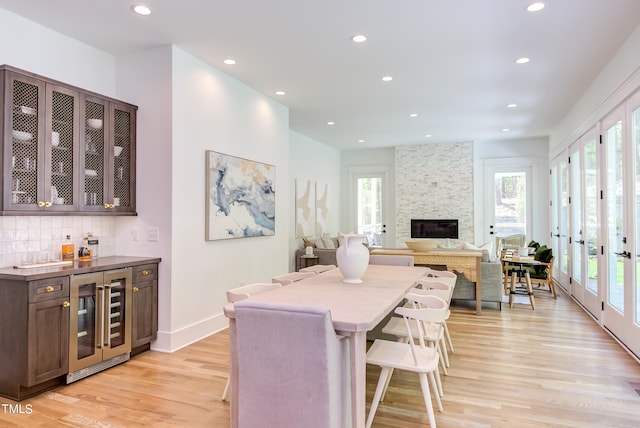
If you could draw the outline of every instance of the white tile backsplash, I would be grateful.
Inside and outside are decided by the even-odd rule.
[[[70,235],[76,249],[83,243],[83,237],[90,233],[99,238],[99,256],[111,256],[115,254],[114,236],[115,232],[115,219],[111,217],[49,216],[9,216],[0,218],[0,267],[9,267],[19,263],[25,253],[32,253],[35,261],[41,252],[48,252],[51,258],[53,250],[59,250],[66,236]]]

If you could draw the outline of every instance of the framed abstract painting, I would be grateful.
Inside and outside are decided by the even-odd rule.
[[[275,234],[275,166],[212,151],[206,151],[206,214],[205,239],[209,241],[215,240],[262,236],[270,236]]]

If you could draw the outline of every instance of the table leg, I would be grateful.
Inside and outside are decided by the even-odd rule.
[[[513,271],[511,278],[511,285],[509,295],[509,307],[512,308],[513,306],[514,296],[516,292],[516,282],[517,272]]]
[[[530,278],[529,270],[525,270],[525,278],[530,301],[533,310],[535,310],[535,308],[534,295]]]
[[[475,281],[476,287],[476,311],[477,315],[480,315],[482,311],[482,295],[481,272],[481,257],[476,257],[476,266],[475,271],[476,283]]]
[[[365,426],[366,410],[365,402],[366,398],[366,332],[362,331],[350,332],[350,360],[351,382],[351,396],[352,428],[361,428]]]

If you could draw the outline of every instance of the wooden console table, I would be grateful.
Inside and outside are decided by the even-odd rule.
[[[414,256],[414,265],[446,265],[448,271],[453,271],[461,273],[471,282],[475,282],[476,292],[476,313],[481,314],[482,309],[481,288],[481,263],[482,251],[477,250],[436,249],[425,252],[415,252],[409,249],[376,249],[371,251],[371,254],[388,255],[407,255]]]

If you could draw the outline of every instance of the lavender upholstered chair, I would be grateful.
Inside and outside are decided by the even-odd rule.
[[[348,367],[349,351],[347,339],[335,334],[329,309],[296,305],[248,301],[235,303],[238,364],[238,427],[243,428],[263,427],[294,428],[302,427],[309,428],[343,427],[350,425],[350,379]]]
[[[272,290],[281,286],[281,283],[254,283],[242,286],[226,291],[226,295],[228,303],[234,303],[248,298],[254,295]],[[222,395],[222,401],[226,401],[230,385],[230,380],[228,379]]]

